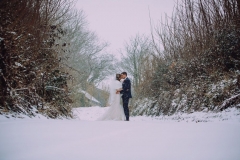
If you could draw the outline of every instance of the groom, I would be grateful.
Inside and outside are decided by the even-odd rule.
[[[122,75],[122,79],[124,79],[123,83],[122,84],[122,90],[117,91],[117,94],[120,93],[122,94],[123,105],[124,111],[126,117],[126,121],[129,121],[129,107],[128,109],[129,98],[132,98],[131,91],[131,82],[129,78],[127,76],[127,72],[122,72],[121,75]]]

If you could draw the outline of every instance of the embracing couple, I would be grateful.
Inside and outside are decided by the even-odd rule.
[[[120,73],[122,74],[116,74],[116,78],[113,79],[115,80],[112,80],[109,87],[110,91],[109,103],[110,107],[108,110],[99,120],[122,120],[129,121],[129,110],[128,105],[129,103],[129,99],[132,98],[131,91],[131,82],[129,78],[127,77],[127,73],[125,72]],[[122,96],[122,103],[123,105],[121,107],[120,100]]]

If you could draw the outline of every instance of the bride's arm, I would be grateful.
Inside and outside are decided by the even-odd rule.
[[[123,90],[122,87],[120,88],[116,91],[120,91],[119,92]],[[121,84],[123,83],[124,79],[122,79],[120,80]]]
[[[119,92],[123,90],[124,89],[120,88],[115,91]]]
[[[123,90],[122,87],[120,88],[115,90],[117,91],[115,92],[119,92]],[[123,83],[124,79],[122,79],[120,80],[121,84]],[[120,85],[118,86],[120,87]]]

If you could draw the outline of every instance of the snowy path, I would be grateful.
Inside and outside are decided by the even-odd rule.
[[[231,121],[200,123],[192,123],[169,121],[151,120],[136,118],[132,118],[131,122],[109,121],[85,121],[94,119],[92,115],[101,115],[106,109],[96,107],[91,109],[79,109],[79,117],[87,120],[71,120],[23,119],[19,120],[13,119],[7,120],[0,117],[0,160],[124,160],[191,160],[240,160],[240,123]]]

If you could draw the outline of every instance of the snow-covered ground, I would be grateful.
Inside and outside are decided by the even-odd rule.
[[[52,120],[41,117],[32,119],[28,118],[19,119],[13,118],[6,118],[0,115],[0,160],[123,160],[184,160],[240,160],[240,111],[235,109],[230,109],[220,113],[206,113],[180,114],[172,116],[152,117],[131,117],[130,122],[122,121],[93,121],[105,112],[108,108],[92,107],[74,109],[76,119],[72,120]]]
[[[171,122],[194,122],[198,123],[199,122],[221,122],[225,121],[229,123],[240,123],[240,109],[233,108],[229,108],[221,112],[216,113],[212,112],[195,112],[190,114],[184,113],[179,113],[169,116],[156,116],[152,117],[146,116],[140,116],[130,117],[131,121],[146,121]],[[81,107],[73,110],[76,116],[79,120],[83,120],[94,121],[99,117],[105,112],[108,110],[108,107]]]

